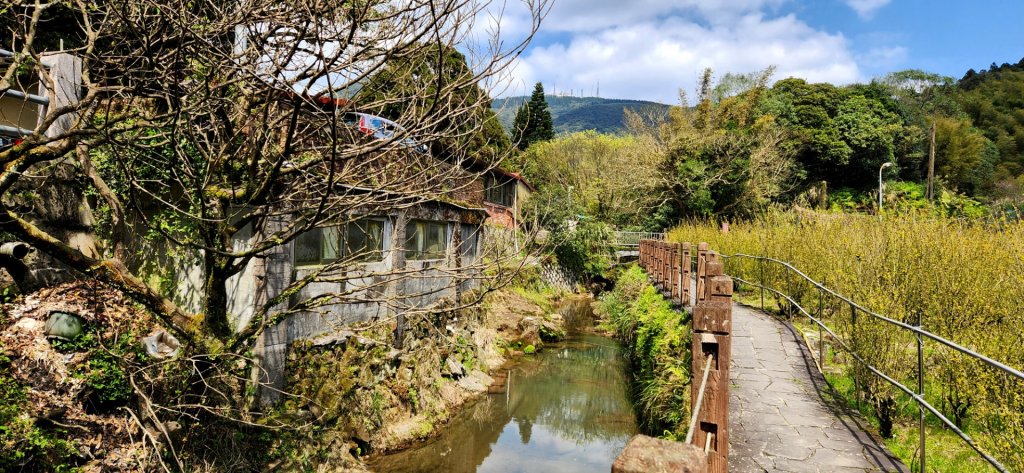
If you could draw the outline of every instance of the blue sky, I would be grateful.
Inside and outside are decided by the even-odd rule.
[[[718,74],[752,72],[772,65],[777,67],[775,78],[795,77],[838,84],[861,82],[901,69],[920,69],[960,78],[968,68],[981,69],[992,63],[1019,62],[1024,55],[1024,0],[632,0],[556,0],[529,49],[518,59],[510,86],[502,95],[527,94],[535,81],[543,81],[546,90],[594,96],[600,86],[601,97],[645,99],[677,104],[680,89],[692,95],[698,75],[707,66]],[[514,36],[525,21],[510,7],[502,20],[503,32]]]

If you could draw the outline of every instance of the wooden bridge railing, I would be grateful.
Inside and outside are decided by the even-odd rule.
[[[648,272],[653,282],[675,303],[683,307],[693,305],[691,348],[692,353],[691,382],[691,422],[686,442],[701,448],[707,456],[707,472],[721,473],[728,472],[728,439],[729,364],[731,359],[731,326],[733,281],[724,272],[724,260],[705,243],[698,244],[696,258],[691,257],[691,245],[687,243],[673,243],[656,240],[641,240],[639,244],[639,264]],[[691,275],[696,278],[696,291],[691,296]]]

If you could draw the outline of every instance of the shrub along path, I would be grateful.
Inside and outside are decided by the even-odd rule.
[[[739,473],[756,472],[821,472],[910,471],[864,430],[865,422],[859,415],[853,415],[819,393],[829,389],[797,331],[769,315],[738,304],[733,304],[733,335],[730,398],[730,471]]]

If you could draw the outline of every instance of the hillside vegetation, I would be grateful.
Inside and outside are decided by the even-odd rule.
[[[706,71],[691,102],[672,107],[628,109],[621,112],[621,130],[615,138],[598,130],[560,134],[550,142],[535,144],[507,164],[539,186],[546,212],[554,205],[574,209],[568,213],[622,228],[662,230],[685,218],[718,216],[752,217],[775,205],[876,214],[879,173],[886,182],[884,208],[930,210],[933,215],[975,218],[989,214],[1017,217],[1024,194],[1024,63],[969,72],[961,81],[917,70],[899,71],[868,83],[839,86],[793,78],[772,81],[773,70],[717,77]],[[594,107],[621,107],[620,103],[595,99],[549,97],[556,129],[571,130],[569,118],[587,114],[600,121],[606,116]],[[935,142],[933,191],[927,187],[932,134]]]

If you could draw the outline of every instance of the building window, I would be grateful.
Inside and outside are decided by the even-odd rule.
[[[447,227],[446,223],[417,220],[413,220],[406,225],[406,236],[405,255],[408,260],[444,259],[447,245]]]
[[[295,263],[301,265],[308,265],[325,264],[348,258],[354,261],[378,261],[382,260],[384,221],[369,219],[361,219],[342,226],[323,227],[310,230],[298,236],[295,241]]]
[[[509,179],[497,178],[488,174],[485,182],[486,186],[485,193],[485,201],[509,207],[513,205],[514,196],[516,185],[516,181]]]
[[[478,238],[481,227],[477,225],[472,225],[462,224],[461,229],[460,253],[463,265],[469,265],[475,263],[477,258],[478,246]]]

